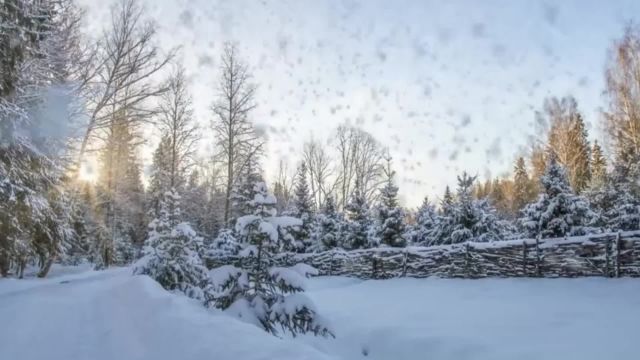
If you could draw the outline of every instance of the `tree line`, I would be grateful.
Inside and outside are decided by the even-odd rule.
[[[265,141],[252,123],[259,87],[236,44],[224,45],[209,114],[209,128],[199,128],[193,112],[190,86],[176,49],[160,50],[156,26],[136,0],[122,0],[112,7],[109,23],[97,37],[81,32],[84,15],[72,0],[5,0],[0,6],[0,118],[0,274],[21,276],[27,266],[37,266],[40,276],[45,276],[54,262],[75,263],[88,260],[99,268],[129,264],[158,250],[163,238],[178,239],[202,260],[268,242],[269,252],[311,252],[334,248],[355,249],[380,246],[435,245],[472,241],[494,241],[519,237],[558,237],[598,232],[639,229],[640,94],[639,28],[631,24],[611,47],[605,75],[607,105],[602,114],[606,137],[601,142],[591,141],[577,101],[570,96],[548,98],[534,116],[549,126],[527,154],[516,158],[512,174],[482,182],[466,172],[437,199],[425,198],[419,209],[408,209],[400,205],[393,160],[386,148],[366,130],[345,124],[335,129],[329,141],[311,138],[305,143],[292,173],[284,161],[272,179],[264,179]],[[145,140],[143,130],[153,126],[161,133],[145,185],[139,151]],[[197,155],[205,130],[213,134],[215,145],[205,158]],[[81,180],[91,158],[97,159],[96,181]],[[270,209],[259,214],[264,221],[256,219],[257,197]]]

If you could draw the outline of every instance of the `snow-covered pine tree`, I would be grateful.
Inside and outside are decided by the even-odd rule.
[[[427,246],[432,244],[434,239],[433,236],[434,229],[438,221],[438,217],[435,206],[429,201],[428,197],[425,197],[420,207],[417,211],[415,217],[415,223],[412,227],[411,231],[412,243],[420,245]]]
[[[234,256],[238,254],[242,248],[241,244],[237,240],[234,235],[232,230],[226,229],[221,229],[218,235],[207,247],[205,254],[205,259],[219,260],[223,260],[231,256]]]
[[[294,235],[302,246],[299,251],[306,251],[312,244],[311,236],[313,229],[313,224],[315,220],[315,213],[313,208],[313,204],[307,180],[307,167],[305,162],[302,162],[299,166],[295,181],[293,205],[291,215],[301,220],[302,224]]]
[[[345,208],[348,221],[347,228],[347,232],[345,242],[345,248],[350,249],[357,249],[366,247],[369,243],[369,231],[372,224],[369,214],[369,208],[367,201],[358,184],[356,185],[350,199]]]
[[[0,275],[7,276],[12,269],[20,274],[27,262],[38,262],[40,269],[38,276],[46,276],[54,260],[67,248],[65,244],[72,229],[66,194],[60,185],[63,171],[61,159],[66,150],[67,138],[63,136],[55,136],[70,127],[73,118],[68,108],[77,100],[78,89],[75,85],[78,47],[77,36],[80,14],[72,1],[37,1],[13,0],[0,3],[0,179]]]
[[[634,168],[630,169],[622,163],[617,163],[604,185],[599,193],[601,201],[597,203],[599,212],[606,221],[606,228],[613,231],[623,230],[622,231],[636,230],[640,229],[640,200],[637,196],[638,186],[634,179],[638,179],[633,174]]]
[[[240,252],[247,257],[247,270],[228,265],[210,271],[212,281],[218,292],[213,303],[217,307],[236,315],[243,320],[261,327],[273,334],[278,334],[278,325],[283,331],[288,331],[293,335],[309,332],[325,336],[332,334],[309,299],[301,293],[304,289],[304,277],[312,270],[307,266],[298,266],[291,268],[273,267],[273,251],[278,248],[279,234],[277,228],[290,218],[280,219],[275,210],[276,198],[268,192],[264,182],[257,182],[255,186],[253,203],[254,213],[237,218],[236,232],[247,239],[251,245]]]
[[[179,291],[192,298],[205,302],[211,301],[212,295],[212,290],[207,270],[201,258],[200,253],[202,249],[202,241],[188,223],[180,221],[180,197],[174,190],[166,192],[160,206],[159,218],[153,219],[149,226],[150,231],[143,252],[143,257],[134,264],[133,274],[138,275],[148,275],[169,291]]]
[[[432,233],[433,234],[434,244],[445,244],[458,243],[468,241],[480,241],[480,242],[501,240],[505,230],[502,223],[498,219],[495,214],[495,210],[486,199],[476,200],[473,195],[473,187],[476,177],[469,176],[465,171],[462,176],[458,176],[458,184],[456,197],[454,200],[447,187],[441,207],[440,215],[438,217]]]
[[[254,211],[252,203],[255,195],[255,183],[263,181],[262,170],[256,154],[247,157],[244,165],[237,170],[241,171],[235,175],[236,179],[232,187],[230,198],[231,204],[231,210],[229,214],[229,224],[224,225],[233,227],[237,218],[245,215],[250,214]]]
[[[501,239],[501,232],[494,210],[486,200],[474,200],[472,190],[476,177],[469,176],[465,171],[462,175],[458,177],[458,184],[457,195],[454,207],[453,224],[453,230],[451,234],[451,243],[458,243],[471,240],[478,241],[492,241]]]
[[[378,236],[383,244],[394,247],[401,247],[406,246],[405,231],[405,214],[403,209],[399,206],[397,198],[398,188],[394,182],[395,171],[391,170],[391,165],[390,158],[388,158],[385,173],[386,181],[384,186],[380,191],[380,203],[377,209],[379,223]]]
[[[342,246],[342,227],[344,222],[341,215],[337,210],[336,203],[333,196],[330,195],[325,198],[325,201],[321,211],[317,217],[316,224],[314,229],[313,238],[315,242],[314,247],[315,250],[322,251]]]
[[[558,237],[576,235],[583,235],[593,230],[589,227],[593,221],[594,215],[585,198],[574,194],[569,183],[564,169],[557,161],[554,155],[549,154],[545,172],[541,179],[542,192],[539,196],[537,201],[525,207],[521,223],[529,238],[539,235],[544,238],[549,237]]]

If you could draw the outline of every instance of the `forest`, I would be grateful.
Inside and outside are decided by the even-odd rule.
[[[591,136],[579,103],[570,93],[550,96],[530,116],[549,126],[535,135],[527,152],[515,153],[511,174],[485,179],[464,171],[436,197],[411,194],[424,200],[416,210],[401,204],[393,151],[364,129],[347,122],[332,130],[330,139],[309,138],[291,164],[281,160],[279,169],[267,177],[264,168],[268,140],[254,124],[258,93],[263,91],[237,43],[227,42],[223,48],[207,119],[195,119],[192,92],[181,57],[181,48],[162,51],[157,39],[157,23],[147,17],[139,0],[120,0],[111,9],[109,25],[99,36],[82,32],[86,14],[73,0],[4,0],[0,5],[0,275],[22,279],[27,268],[37,268],[37,277],[46,277],[53,264],[75,265],[89,262],[96,270],[131,265],[135,274],[148,274],[166,289],[181,292],[211,307],[250,307],[263,329],[277,334],[276,322],[293,332],[311,332],[329,337],[333,333],[299,297],[293,311],[282,295],[303,291],[299,278],[315,272],[299,263],[294,271],[273,266],[272,257],[280,253],[315,253],[338,248],[348,250],[382,247],[423,246],[571,236],[640,230],[640,27],[631,22],[607,48],[607,66],[604,70],[606,106],[600,114],[604,138],[596,140]],[[206,261],[231,254],[248,258],[246,267],[223,266],[210,273]],[[142,145],[156,142],[151,164],[143,164],[140,154]],[[162,135],[159,139],[149,139],[150,127]],[[205,144],[204,133],[210,134],[215,144]]]

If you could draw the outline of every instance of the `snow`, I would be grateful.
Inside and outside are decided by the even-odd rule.
[[[208,272],[211,283],[216,287],[221,287],[225,282],[229,280],[229,278],[234,277],[240,276],[243,272],[242,270],[232,265],[224,265],[213,269]]]
[[[382,359],[481,360],[524,359],[565,360],[638,359],[637,322],[640,317],[640,279],[581,278],[577,279],[400,279],[364,281],[345,277],[316,277],[306,280],[307,293],[287,296],[281,310],[289,312],[305,304],[309,298],[335,334],[335,339],[306,335],[281,339],[268,334],[256,326],[234,318],[235,313],[251,314],[241,309],[251,304],[238,302],[225,312],[206,308],[192,299],[167,292],[147,276],[130,276],[131,268],[91,271],[84,265],[77,268],[54,266],[48,279],[0,280],[0,359],[42,360],[175,359],[279,359]],[[230,266],[218,272],[232,273]]]
[[[277,283],[283,282],[284,283],[299,289],[305,290],[306,286],[306,278],[297,271],[291,268],[277,267],[273,267],[269,269],[269,274],[275,281]]]
[[[113,360],[117,359],[154,360],[176,359],[197,360],[214,358],[219,360],[316,359],[337,359],[320,352],[305,344],[272,336],[255,326],[241,322],[219,311],[205,308],[199,303],[184,296],[168,293],[148,276],[132,276],[130,267],[105,271],[93,271],[41,280],[0,281],[0,359],[41,360]],[[34,283],[28,288],[16,288],[28,283]]]
[[[637,359],[640,353],[637,347],[637,321],[640,317],[640,279],[623,278],[619,279],[591,278],[569,279],[490,279],[474,280],[452,279],[401,279],[365,281],[342,277],[315,277],[307,281],[307,295],[331,322],[336,339],[305,336],[296,340],[309,344],[324,352],[346,360],[361,359],[502,360],[523,359],[566,360]]]

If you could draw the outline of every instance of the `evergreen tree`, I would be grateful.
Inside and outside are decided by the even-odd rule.
[[[45,277],[54,260],[67,249],[73,230],[69,200],[61,185],[63,178],[63,157],[66,152],[66,139],[53,136],[46,129],[63,129],[69,127],[74,118],[68,111],[80,89],[75,86],[78,42],[76,37],[79,27],[79,13],[72,1],[39,1],[11,0],[0,3],[0,180],[0,271],[0,275],[7,276],[12,269],[20,276],[28,262],[38,262],[40,269],[38,276]],[[53,106],[57,111],[57,116],[51,117]]]
[[[456,197],[454,200],[449,192],[445,192],[445,198],[451,199],[443,203],[443,207],[432,232],[434,244],[445,244],[458,243],[468,241],[493,241],[502,239],[505,230],[495,215],[495,209],[488,203],[486,199],[476,200],[473,195],[473,185],[476,179],[465,172],[460,176],[458,176],[458,184]]]
[[[553,153],[548,160],[546,171],[541,180],[543,191],[536,202],[528,205],[523,211],[522,224],[528,236],[533,237],[539,235],[544,238],[549,237],[561,237],[567,235],[583,235],[590,231],[587,226],[592,224],[594,214],[589,207],[587,202],[583,197],[575,195],[570,186],[564,169],[557,161]]]
[[[255,196],[255,183],[263,181],[260,164],[258,162],[257,155],[252,155],[246,159],[244,165],[236,176],[236,182],[233,186],[230,198],[231,200],[231,212],[229,216],[230,225],[234,224],[237,218],[245,215],[253,213],[254,209],[252,203]]]
[[[601,185],[605,183],[607,172],[607,166],[602,149],[596,140],[592,146],[591,155],[591,181],[590,186],[593,188]]]
[[[143,252],[143,257],[135,264],[133,272],[138,275],[148,275],[169,291],[179,291],[192,298],[205,302],[211,301],[213,295],[208,273],[200,256],[202,249],[202,239],[198,237],[189,224],[181,221],[179,196],[174,189],[165,194],[160,205],[159,217],[153,220],[149,225],[150,231]]]
[[[349,249],[357,249],[366,247],[369,242],[369,229],[371,226],[371,222],[369,218],[369,208],[366,199],[359,186],[356,186],[350,200],[345,209],[349,222],[347,226],[348,229],[345,247]]]
[[[422,204],[416,214],[415,224],[413,225],[412,234],[412,240],[414,244],[427,245],[431,245],[433,241],[433,232],[438,220],[438,216],[434,205],[430,203],[428,197],[425,197]]]
[[[273,334],[278,334],[278,325],[282,330],[291,332],[294,336],[298,333],[312,332],[317,335],[333,335],[317,314],[315,308],[309,299],[303,295],[303,278],[308,273],[303,265],[292,268],[273,267],[273,250],[278,248],[279,234],[277,228],[290,219],[280,219],[275,210],[276,198],[268,192],[265,184],[260,182],[255,184],[254,192],[255,196],[252,201],[253,213],[238,218],[236,225],[236,232],[247,239],[251,245],[239,253],[247,258],[248,270],[240,269],[229,265],[212,270],[213,281],[218,291],[213,303],[217,307],[236,315],[245,321],[253,323]]]
[[[302,224],[296,234],[297,239],[303,244],[303,249],[299,249],[305,251],[311,244],[311,237],[314,220],[313,201],[310,194],[307,179],[307,169],[306,164],[302,162],[297,173],[294,191],[293,209],[292,210],[291,215],[302,220]]]
[[[315,241],[315,247],[319,250],[326,250],[338,247],[343,245],[341,239],[342,235],[342,228],[343,220],[340,213],[338,213],[336,204],[333,196],[330,195],[326,197],[322,210],[318,216],[313,237]]]
[[[406,230],[404,220],[405,214],[403,210],[398,204],[397,198],[398,188],[394,183],[394,178],[395,172],[391,168],[389,158],[385,171],[386,181],[385,185],[380,191],[380,204],[378,208],[378,219],[380,223],[380,227],[378,231],[378,236],[383,243],[389,246],[400,247],[407,245],[404,236]]]
[[[519,156],[514,166],[513,185],[514,187],[512,203],[512,212],[514,215],[518,214],[524,207],[534,199],[533,185],[528,175],[524,158]]]

